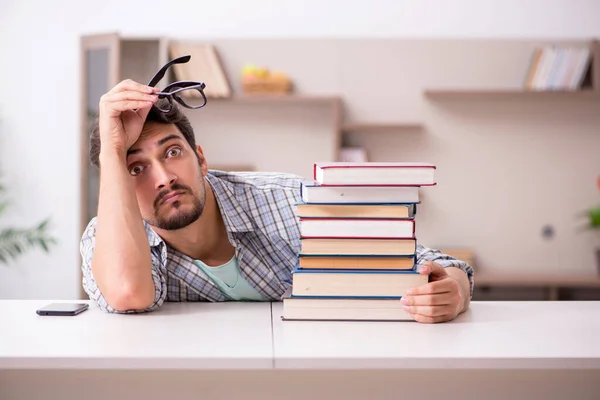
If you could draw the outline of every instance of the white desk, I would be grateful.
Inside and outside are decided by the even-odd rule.
[[[381,368],[408,369],[600,369],[600,302],[474,302],[468,311],[450,323],[438,324],[421,324],[414,322],[331,322],[281,321],[282,307],[279,302],[273,306],[275,368],[366,369]]]
[[[600,399],[600,302],[474,302],[468,311],[451,322],[442,324],[421,324],[414,322],[327,322],[281,321],[282,304],[273,304],[274,368],[296,374],[286,382],[296,393],[317,398],[344,398],[491,399]],[[297,382],[312,381],[312,386],[309,391]]]
[[[58,399],[153,398],[254,399],[314,399],[329,398],[360,399],[416,398],[507,399],[600,399],[600,302],[474,302],[469,311],[450,323],[428,325],[411,322],[315,322],[281,321],[281,303],[165,304],[160,311],[139,315],[115,315],[103,313],[94,307],[76,317],[43,317],[35,315],[35,309],[51,301],[0,301],[0,399]]]
[[[133,315],[109,314],[101,311],[91,303],[90,309],[76,316],[37,316],[36,309],[53,301],[30,300],[26,301],[0,301],[0,368],[19,369],[161,369],[239,369],[272,368],[271,312],[269,303],[251,303],[242,305],[233,303],[165,303],[158,312]]]

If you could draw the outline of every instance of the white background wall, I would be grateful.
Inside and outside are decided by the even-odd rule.
[[[0,69],[0,168],[2,182],[7,185],[12,206],[0,222],[0,227],[7,224],[29,226],[48,216],[53,219],[53,232],[61,239],[50,255],[35,250],[9,266],[0,266],[0,298],[30,298],[63,299],[77,297],[79,293],[78,270],[79,134],[79,38],[81,34],[114,31],[130,36],[148,36],[167,35],[174,38],[247,37],[370,37],[493,38],[579,38],[600,37],[600,1],[589,0],[521,1],[463,0],[459,1],[431,0],[410,1],[392,0],[279,1],[275,0],[164,1],[32,1],[0,0],[0,35],[2,39]]]

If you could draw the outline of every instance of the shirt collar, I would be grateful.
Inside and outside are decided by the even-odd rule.
[[[149,242],[150,247],[154,247],[157,246],[163,242],[162,238],[156,233],[148,223],[144,221],[144,224]]]
[[[213,190],[214,196],[219,207],[227,231],[232,232],[245,232],[254,231],[254,226],[251,219],[246,214],[242,205],[237,199],[235,189],[232,183],[219,178],[209,173],[207,173],[206,178]]]

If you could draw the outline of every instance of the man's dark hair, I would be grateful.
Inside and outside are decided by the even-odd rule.
[[[176,104],[172,104],[170,111],[165,113],[157,108],[167,109],[169,106],[166,99],[161,99],[152,105],[145,122],[154,122],[166,124],[175,124],[193,150],[196,151],[196,143],[193,129],[187,117]],[[90,138],[90,160],[92,164],[99,168],[99,156],[101,148],[101,142],[100,138],[98,117],[96,117],[92,126]]]

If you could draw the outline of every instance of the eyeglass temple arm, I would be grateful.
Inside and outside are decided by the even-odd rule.
[[[170,61],[161,68],[154,76],[150,81],[147,86],[153,87],[163,78],[167,70],[171,65],[175,64],[186,63],[191,59],[191,58],[190,54],[185,56],[179,57],[174,59]]]
[[[162,91],[166,91],[174,87],[187,88],[193,86],[199,86],[200,89],[204,89],[206,86],[203,82],[195,81],[176,81],[178,82],[173,82],[166,86]]]

